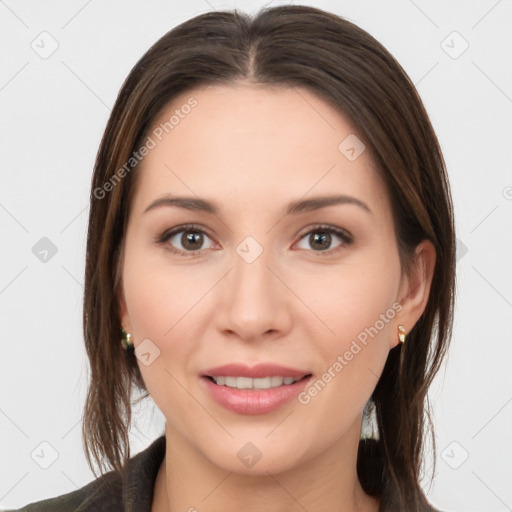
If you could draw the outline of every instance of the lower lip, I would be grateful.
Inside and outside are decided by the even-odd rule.
[[[302,391],[310,380],[310,376],[292,384],[266,389],[238,389],[216,384],[206,377],[200,379],[206,387],[211,396],[221,405],[227,409],[239,414],[250,415],[255,415],[268,413],[273,411],[296,398],[298,394]]]

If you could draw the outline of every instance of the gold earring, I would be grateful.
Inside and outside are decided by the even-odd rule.
[[[399,325],[398,328],[398,335],[399,341],[403,344],[405,341],[406,336],[406,332],[405,328],[401,325]]]
[[[121,342],[123,349],[128,350],[133,349],[132,336],[127,331],[126,332],[122,326],[121,329],[121,334],[122,332]]]

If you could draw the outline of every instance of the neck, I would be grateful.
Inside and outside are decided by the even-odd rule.
[[[155,488],[152,512],[200,511],[205,510],[211,512],[252,511],[281,512],[312,510],[321,510],[325,512],[378,512],[380,502],[365,494],[357,478],[356,465],[360,425],[355,424],[345,436],[312,459],[285,471],[265,471],[258,474],[241,474],[224,469],[214,464],[187,442],[185,438],[166,424],[166,454],[157,477]]]

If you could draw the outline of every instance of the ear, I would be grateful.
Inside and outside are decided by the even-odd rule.
[[[398,325],[403,325],[407,333],[410,332],[423,313],[428,302],[436,261],[436,252],[432,243],[428,240],[424,240],[416,247],[414,257],[409,275],[404,277],[399,290],[399,299],[402,309],[396,318],[397,322],[395,327],[398,333]],[[393,347],[400,343],[398,337],[392,338],[391,345]]]

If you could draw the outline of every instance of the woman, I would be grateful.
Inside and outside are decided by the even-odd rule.
[[[113,469],[75,492],[28,506],[20,510],[228,510],[432,511],[419,484],[428,388],[447,350],[452,324],[454,292],[454,226],[449,186],[439,145],[417,92],[401,67],[373,37],[346,20],[311,7],[284,6],[262,10],[253,19],[238,12],[215,12],[196,17],[167,32],[137,63],[120,91],[99,150],[92,183],[84,300],[84,337],[91,367],[91,380],[85,408],[83,432],[90,468]],[[128,442],[132,392],[138,389],[151,396],[166,418],[165,434],[131,460]]]

